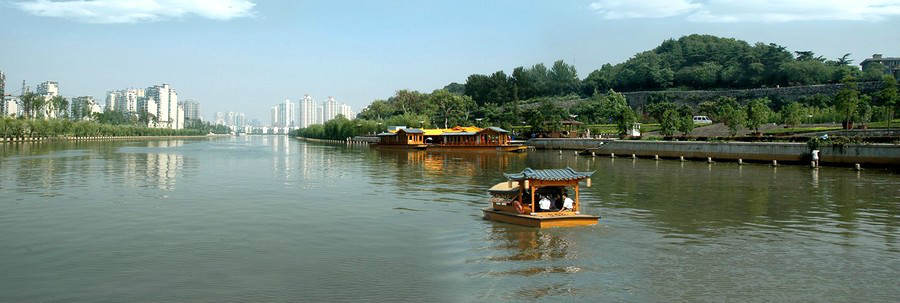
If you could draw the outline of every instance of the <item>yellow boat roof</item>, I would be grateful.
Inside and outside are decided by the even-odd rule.
[[[471,133],[477,133],[483,129],[473,126],[461,127],[463,126],[455,126],[457,127],[449,128],[427,129],[422,129],[425,136],[437,136],[447,134],[468,132]],[[390,132],[395,132],[398,130],[394,130]]]

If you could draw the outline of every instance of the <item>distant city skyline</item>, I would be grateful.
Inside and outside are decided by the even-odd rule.
[[[238,109],[259,120],[268,121],[270,105],[288,99],[298,102],[305,94],[335,97],[358,109],[377,99],[385,99],[401,88],[429,92],[452,82],[463,83],[471,73],[484,74],[563,59],[575,65],[581,78],[606,63],[619,63],[639,52],[654,48],[666,39],[697,33],[782,45],[793,51],[810,50],[829,59],[849,53],[856,64],[876,53],[889,57],[900,56],[900,26],[900,1],[795,1],[780,3],[765,0],[727,1],[659,0],[640,2],[605,0],[531,2],[508,1],[379,2],[357,1],[308,2],[231,0],[202,3],[193,1],[151,0],[124,6],[110,0],[86,1],[15,0],[0,7],[5,48],[0,48],[0,69],[6,76],[6,93],[16,93],[24,79],[32,88],[45,81],[59,82],[62,96],[92,96],[101,103],[106,92],[115,88],[144,87],[151,83],[167,83],[178,88],[178,94],[202,103],[207,118],[218,112]]]

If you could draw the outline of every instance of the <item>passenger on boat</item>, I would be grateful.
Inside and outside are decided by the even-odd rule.
[[[517,200],[513,200],[512,204],[517,212],[520,214],[524,214],[525,212],[525,211],[521,203]]]
[[[539,207],[541,211],[549,211],[551,206],[551,202],[549,198],[546,196],[542,196],[541,200],[539,200]]]
[[[571,210],[575,209],[574,208],[573,203],[574,205],[574,201],[570,198],[569,199],[568,194],[564,193],[563,196],[564,199],[562,208],[558,211]]]

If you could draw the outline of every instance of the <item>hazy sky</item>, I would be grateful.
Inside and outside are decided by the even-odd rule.
[[[202,115],[211,120],[215,111],[236,111],[268,123],[270,106],[289,98],[295,101],[307,93],[322,102],[329,95],[358,109],[375,99],[386,98],[403,88],[429,92],[454,81],[462,83],[471,73],[487,73],[561,59],[574,63],[582,77],[606,63],[618,63],[667,39],[695,33],[732,37],[752,42],[774,42],[795,50],[811,50],[832,59],[849,52],[856,63],[876,52],[900,57],[900,0],[861,1],[687,0],[477,1],[403,1],[151,0],[98,0],[94,1],[0,0],[0,70],[7,74],[7,92],[18,93],[23,79],[32,87],[44,80],[58,81],[63,96],[93,95],[103,103],[106,90],[170,83],[178,92],[180,98],[200,101]]]

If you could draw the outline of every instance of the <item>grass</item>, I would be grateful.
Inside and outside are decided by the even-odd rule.
[[[836,127],[808,127],[786,128],[782,128],[772,129],[764,132],[764,134],[772,135],[779,134],[804,133],[826,131],[839,130],[843,127],[838,126]]]
[[[618,133],[618,128],[617,124],[596,124],[592,125],[587,125],[584,127],[590,129],[592,133]],[[645,133],[659,130],[661,125],[654,123],[645,123],[641,125],[641,132]]]

